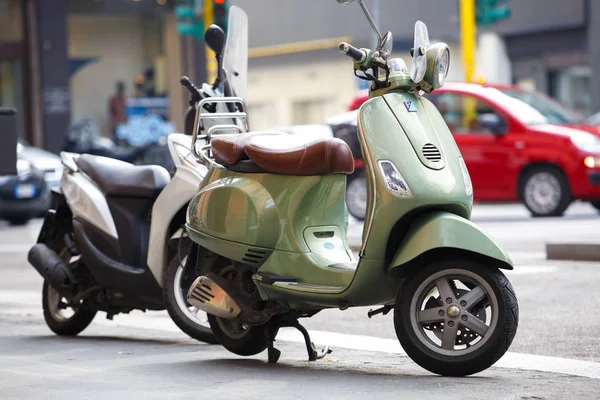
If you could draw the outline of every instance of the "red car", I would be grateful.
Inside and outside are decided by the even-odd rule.
[[[474,201],[522,201],[533,216],[558,216],[563,214],[573,200],[590,201],[595,208],[600,210],[600,129],[583,118],[568,110],[541,93],[528,91],[515,86],[486,85],[462,83],[447,83],[444,87],[424,96],[434,103],[444,117],[461,151],[470,173],[474,188]],[[369,98],[361,95],[350,106],[351,111],[356,109]]]

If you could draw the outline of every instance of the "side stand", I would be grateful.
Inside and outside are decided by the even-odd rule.
[[[304,338],[306,347],[308,353],[309,361],[315,361],[324,358],[327,354],[331,354],[332,350],[327,346],[320,351],[317,350],[315,345],[311,340],[308,331],[296,319],[293,322],[281,323],[274,329],[268,331],[267,335],[268,349],[267,347],[268,355],[268,363],[275,363],[280,359],[281,352],[277,349],[274,346],[275,337],[280,327],[293,327],[299,330],[302,334]]]
[[[327,346],[319,352],[314,344],[311,340],[308,331],[296,320],[292,326],[299,330],[303,335],[305,341],[306,347],[309,357],[309,361],[315,361],[324,358],[328,354],[332,353],[332,349]]]

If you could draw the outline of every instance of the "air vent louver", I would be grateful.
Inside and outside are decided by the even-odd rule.
[[[441,154],[438,148],[432,144],[427,144],[423,146],[422,152],[424,157],[428,160],[433,162],[437,162],[441,161]]]
[[[264,251],[259,250],[255,249],[248,249],[244,256],[243,261],[250,264],[255,264],[259,265],[263,262],[267,255],[268,254]]]

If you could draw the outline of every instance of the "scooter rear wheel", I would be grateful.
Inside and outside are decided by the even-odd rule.
[[[187,266],[187,260],[191,247],[191,240],[187,239],[182,243],[177,243],[178,248],[165,270],[163,293],[165,301],[166,308],[172,320],[181,330],[192,338],[210,344],[217,344],[218,342],[210,327],[207,317],[207,314],[191,306],[186,299],[186,295],[192,282],[197,276],[194,266]]]
[[[268,346],[266,331],[266,327],[262,326],[245,326],[239,323],[227,320],[208,314],[208,319],[213,332],[222,346],[232,353],[242,356],[252,356],[263,352]]]
[[[411,359],[430,372],[446,376],[466,376],[480,372],[488,368],[501,358],[508,349],[516,334],[518,323],[518,305],[515,293],[508,279],[496,267],[468,260],[453,260],[444,262],[435,262],[418,271],[407,279],[400,289],[394,313],[394,322],[397,336],[402,346]]]
[[[266,325],[256,326],[248,326],[236,321],[228,320],[208,314],[208,319],[213,333],[222,346],[233,353],[242,356],[250,356],[258,354],[262,352],[268,347],[267,332],[268,327]],[[243,273],[235,267],[229,266],[229,261],[225,259],[221,259],[221,263],[216,263],[212,270],[215,273],[226,279],[235,285],[240,285]]]
[[[44,280],[42,292],[42,302],[44,318],[48,327],[56,334],[62,336],[73,336],[77,335],[87,328],[91,324],[97,312],[88,308],[83,304],[77,307],[67,304],[66,300],[49,284],[47,280]]]

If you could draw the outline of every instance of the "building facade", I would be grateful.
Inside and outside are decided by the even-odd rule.
[[[178,79],[184,74],[194,79],[204,62],[204,49],[201,44],[179,36],[176,31],[176,19],[173,13],[173,1],[161,0],[0,0],[0,105],[16,107],[19,111],[19,136],[31,143],[55,152],[61,151],[71,126],[83,120],[92,120],[102,134],[111,135],[109,100],[116,92],[117,81],[125,84],[125,95],[129,97],[141,96],[164,97],[168,99],[168,117],[179,124],[186,106],[186,94]]]
[[[187,97],[178,80],[184,74],[198,84],[204,77],[205,51],[202,43],[182,38],[176,33],[175,0],[0,0],[0,105],[19,108],[19,135],[33,144],[59,152],[71,125],[91,117],[106,136],[111,134],[108,104],[118,82],[125,82],[128,97],[149,93],[168,98],[168,117],[181,132]],[[358,4],[340,6],[335,0],[229,0],[230,4],[242,7],[249,16],[250,51],[248,99],[252,129],[266,129],[280,125],[322,123],[329,117],[345,111],[361,86],[353,74],[351,62],[337,51],[338,42],[347,41],[358,47],[372,47],[375,37]],[[545,92],[587,116],[600,111],[600,75],[592,73],[600,69],[600,0],[508,0],[513,14],[510,19],[480,31],[476,73],[490,82],[518,84]],[[458,81],[463,79],[460,49],[457,0],[378,0],[379,8],[375,15],[381,30],[394,33],[394,55],[404,58],[409,66],[415,20],[422,20],[428,25],[431,41],[446,41],[451,47],[451,66],[449,80]],[[372,8],[374,0],[364,0]]]
[[[590,115],[600,111],[600,74],[592,74],[600,68],[600,0],[508,0],[512,14],[510,19],[479,30],[476,74],[491,83],[517,84],[547,93],[566,105],[585,115]],[[285,110],[321,110],[320,104],[328,104],[327,114],[341,109],[351,95],[351,65],[335,51],[335,39],[328,50],[312,51],[284,56],[251,58],[251,82],[249,97],[251,106],[256,105],[262,126],[268,116],[280,123],[298,122],[292,115],[306,115],[299,111],[290,112]],[[231,0],[248,12],[250,23],[250,45],[256,47],[312,41],[325,38],[345,38],[358,46],[371,46],[374,36],[358,5],[342,7],[332,0],[307,2],[287,0]],[[418,18],[428,24],[431,41],[444,41],[450,44],[452,56],[449,80],[462,80],[463,76],[459,37],[458,0],[379,0],[379,25],[383,31],[390,30],[394,35],[396,52],[410,65],[410,50],[414,23]],[[286,86],[265,84],[264,80],[275,82],[297,82],[300,75],[309,81],[329,71],[327,80],[330,84],[317,87],[309,83],[285,95]],[[306,124],[322,121],[323,113],[315,111],[305,117]],[[262,73],[267,70],[273,71],[268,78]],[[373,7],[373,0],[365,0],[368,6]],[[332,96],[332,88],[338,91],[338,96]],[[269,98],[278,100],[269,103]]]

